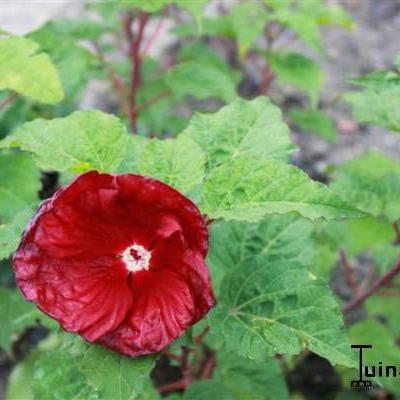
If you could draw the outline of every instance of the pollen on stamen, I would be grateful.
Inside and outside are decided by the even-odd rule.
[[[126,248],[122,254],[122,258],[128,271],[132,272],[136,272],[142,270],[149,270],[151,256],[151,252],[146,250],[142,245],[135,244],[127,248]]]

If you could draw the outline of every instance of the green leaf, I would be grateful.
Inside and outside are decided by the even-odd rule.
[[[37,352],[34,351],[27,356],[23,361],[15,366],[12,370],[10,375],[8,379],[5,396],[5,400],[34,400],[33,390],[32,385],[32,381],[34,370],[34,363],[37,357]]]
[[[232,25],[232,27],[236,37],[239,49],[239,54],[240,58],[243,58],[255,39],[261,35],[268,20],[268,15],[265,9],[257,2],[241,2],[233,6],[229,15]]]
[[[61,345],[60,339],[55,335],[47,339],[46,349],[43,349],[43,342],[41,345],[40,351],[35,360],[33,372],[33,389],[34,399],[49,400],[57,399],[80,400],[96,400],[100,398],[92,387],[87,383],[85,375],[78,369],[74,363],[74,359]]]
[[[212,18],[203,17],[201,23],[201,34],[208,36],[217,36],[231,38],[235,38],[235,33],[233,29],[232,22],[230,17],[226,15],[222,15]],[[190,36],[198,36],[198,29],[191,23],[187,23],[178,26],[173,30],[176,34],[182,37]]]
[[[33,214],[33,210],[29,208],[16,214],[11,220],[11,221],[5,224],[0,224],[0,260],[8,258],[17,248],[22,234]]]
[[[208,260],[212,274],[213,287],[218,288],[223,275],[238,264],[257,255],[261,255],[267,260],[283,259],[292,262],[296,261],[306,265],[310,264],[314,254],[314,244],[311,236],[313,229],[313,224],[309,221],[294,215],[273,215],[258,224],[253,224],[233,222],[218,222],[211,225],[210,238],[210,248]]]
[[[301,40],[311,48],[318,52],[322,52],[321,36],[317,21],[308,14],[294,11],[289,9],[279,9],[273,14],[271,18],[279,22],[279,23],[295,32]]]
[[[386,223],[374,218],[364,218],[360,219],[346,221],[344,235],[337,239],[342,242],[347,249],[351,258],[359,254],[363,251],[369,250],[371,251],[380,247],[380,246],[394,242],[396,236],[392,224]]]
[[[324,113],[318,110],[309,110],[295,109],[290,112],[289,116],[293,123],[298,127],[301,132],[308,133],[313,133],[322,137],[329,142],[334,143],[337,141],[337,133],[334,124],[333,120]]]
[[[33,326],[39,321],[54,329],[57,324],[39,311],[34,305],[24,299],[17,289],[0,288],[0,319],[2,322],[3,326],[0,333],[0,346],[8,353],[11,349],[11,342],[28,327]]]
[[[175,95],[183,97],[189,95],[202,100],[214,97],[228,102],[232,101],[237,97],[236,88],[236,84],[228,76],[215,66],[200,62],[191,61],[178,64],[171,70],[168,73],[166,77],[166,83]]]
[[[350,335],[352,343],[361,344],[369,344],[373,346],[372,349],[366,349],[363,353],[363,365],[378,366],[379,362],[383,362],[385,366],[389,365],[394,366],[400,365],[400,349],[395,343],[397,336],[392,336],[388,328],[377,321],[372,319],[368,319],[353,325],[350,329]],[[386,377],[372,378],[382,385],[388,390],[396,394],[400,395],[400,388],[397,381],[398,377]]]
[[[220,335],[224,338],[227,351],[235,351],[240,355],[255,360],[265,360],[276,354],[296,355],[306,348],[327,359],[334,364],[353,366],[353,361],[349,354],[349,346],[344,332],[341,314],[338,305],[326,284],[318,280],[304,267],[297,263],[287,262],[283,259],[274,261],[267,261],[262,257],[253,257],[240,264],[226,275],[223,281],[217,307],[210,314],[212,334]]]
[[[234,400],[234,398],[226,388],[220,383],[213,380],[206,380],[204,381],[195,381],[184,394],[183,399],[186,400],[202,400],[207,399],[230,400]]]
[[[243,157],[228,161],[211,172],[204,183],[203,200],[201,207],[203,212],[213,219],[239,220],[253,222],[259,221],[267,215],[276,213],[281,214],[296,212],[301,215],[312,220],[316,220],[320,218],[332,219],[361,216],[358,212],[330,191],[329,188],[320,183],[312,181],[304,172],[293,166],[283,164],[274,160],[262,160],[250,157]]]
[[[306,92],[310,97],[312,107],[316,107],[323,82],[323,73],[319,65],[312,60],[298,53],[286,52],[281,52],[279,53],[268,53],[266,56],[270,67],[281,85],[291,85],[302,91]]]
[[[148,138],[136,135],[130,135],[127,142],[126,151],[125,157],[119,166],[117,170],[118,173],[140,173],[140,162],[141,156],[144,150],[150,141]]]
[[[63,97],[63,93],[57,72],[47,54],[42,53],[36,54],[38,46],[33,40],[20,37],[11,37],[4,39],[0,39],[0,90],[12,90],[16,92],[40,102],[52,104],[59,102]]]
[[[203,9],[208,2],[208,0],[195,0],[197,1],[189,0],[171,0],[171,3],[176,5],[177,6],[186,10],[191,13],[195,20],[199,29],[200,31],[202,27],[202,25]]]
[[[238,85],[242,79],[241,75],[239,71],[232,68],[221,56],[211,49],[209,45],[201,42],[196,42],[185,45],[179,51],[178,56],[180,62],[190,61],[194,61],[213,66],[218,69],[229,77],[231,81]]]
[[[0,153],[0,223],[9,221],[13,219],[17,213],[24,210],[38,201],[38,192],[41,188],[40,177],[40,172],[33,162],[30,156],[26,154],[16,153]]]
[[[192,194],[199,189],[204,177],[204,173],[205,157],[202,150],[196,143],[186,136],[180,136],[176,139],[169,139],[163,140],[153,139],[145,148],[140,157],[139,168],[141,174],[153,177],[166,183],[181,192],[187,194]]]
[[[383,244],[372,249],[372,258],[380,273],[383,274],[387,272],[395,265],[396,261],[400,256],[400,250],[398,246],[393,244]]]
[[[219,351],[217,358],[217,367],[214,374],[214,380],[223,384],[235,400],[249,399],[256,400],[282,400],[289,399],[289,395],[282,372],[279,367],[278,363],[272,359],[262,362],[257,363],[247,359],[237,356],[236,354]]]
[[[331,188],[350,204],[365,212],[377,217],[385,217],[389,222],[393,222],[400,218],[400,163],[383,154],[376,152],[369,152],[356,159],[349,161],[338,168],[338,175],[332,183]]]
[[[133,7],[149,13],[155,13],[161,11],[164,7],[170,3],[170,1],[168,0],[146,0],[145,2],[141,0],[122,0],[121,5],[125,7]]]
[[[290,154],[295,150],[295,146],[291,144],[289,129],[283,121],[279,108],[272,104],[267,97],[259,97],[250,101],[238,99],[213,114],[196,114],[191,120],[188,126],[182,134],[187,135],[199,144],[208,157],[207,163],[209,168],[213,168],[234,157],[249,155],[267,159],[271,158],[286,162]]]
[[[114,171],[120,164],[125,154],[128,137],[124,125],[114,116],[95,110],[78,111],[67,117],[50,120],[38,119],[31,122],[27,122],[0,143],[0,147],[19,147],[23,150],[33,153],[34,159],[37,165],[44,170],[67,171],[80,172],[94,169],[104,172]]]
[[[400,297],[385,297],[377,295],[374,295],[367,300],[365,304],[368,314],[372,317],[377,317],[383,319],[385,323],[385,327],[392,336],[393,338],[397,339],[399,334],[399,326],[400,320],[398,311],[400,306]]]
[[[356,79],[354,79],[350,82],[363,86],[364,90],[356,92],[348,92],[344,97],[345,101],[352,106],[354,116],[359,122],[377,125],[393,131],[400,132],[400,111],[398,105],[400,102],[400,74],[396,72],[381,71]]]
[[[74,355],[77,366],[86,377],[88,383],[100,393],[100,398],[118,400],[129,400],[140,399],[141,394],[145,388],[146,381],[150,379],[149,374],[154,365],[157,356],[147,356],[136,358],[129,358],[110,351],[101,346],[87,343],[78,338],[74,337],[74,348],[69,349]]]

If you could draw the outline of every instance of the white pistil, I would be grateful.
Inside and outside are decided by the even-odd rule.
[[[151,252],[147,251],[144,247],[140,245],[134,244],[123,251],[122,255],[122,259],[124,262],[128,271],[132,272],[136,272],[142,270],[149,270],[151,256]]]

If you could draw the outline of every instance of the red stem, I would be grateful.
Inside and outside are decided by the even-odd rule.
[[[132,24],[133,20],[131,15],[129,13],[124,20],[125,33],[129,43],[129,54],[131,61],[131,78],[129,94],[129,116],[132,132],[136,133],[137,129],[136,124],[137,115],[136,106],[136,96],[137,90],[140,85],[140,71],[141,65],[140,48],[142,41],[145,27],[147,23],[149,16],[147,13],[141,12],[138,17],[138,30],[135,37],[132,32]]]
[[[175,391],[179,390],[183,390],[187,388],[187,384],[184,378],[175,382],[163,385],[157,388],[160,394],[161,393],[166,393]]]
[[[142,57],[147,54],[147,53],[159,34],[162,28],[167,12],[167,7],[165,7],[162,14],[152,35],[145,46],[142,52]]]
[[[393,227],[395,231],[396,235],[396,238],[394,244],[400,244],[400,230],[399,226],[397,222],[395,222],[394,224],[393,222]]]
[[[216,357],[215,353],[212,353],[208,360],[206,362],[202,370],[200,377],[201,380],[210,379],[213,371],[215,367],[216,363]]]
[[[266,95],[269,87],[272,82],[275,78],[275,76],[267,65],[266,67],[265,65],[264,70],[263,77],[259,85],[258,90],[258,94],[261,95]]]
[[[344,314],[345,314],[352,310],[358,306],[365,302],[365,300],[375,293],[378,290],[392,281],[400,271],[400,257],[399,257],[394,267],[385,274],[380,278],[368,289],[363,293],[357,296],[350,301],[342,310]]]
[[[195,344],[200,344],[204,338],[208,333],[210,329],[209,325],[207,325],[199,335],[195,336],[193,340]]]
[[[98,42],[92,41],[93,45],[97,55],[100,61],[104,66],[107,72],[109,79],[113,86],[118,98],[119,103],[123,111],[128,118],[130,113],[129,106],[124,91],[124,87],[122,79],[112,67],[106,60],[104,55]]]
[[[17,98],[18,94],[14,92],[9,95],[0,102],[0,110],[8,105],[12,102]]]
[[[339,254],[340,255],[341,263],[343,267],[345,274],[346,280],[349,287],[354,291],[358,284],[357,280],[354,275],[353,270],[348,260],[346,252],[342,249]]]
[[[147,100],[135,108],[135,113],[137,114],[141,111],[154,104],[155,104],[160,101],[166,97],[170,96],[172,93],[172,91],[168,89],[162,92],[158,95],[152,98]]]

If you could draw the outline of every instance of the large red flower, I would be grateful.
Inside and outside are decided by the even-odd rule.
[[[80,176],[65,188],[61,189],[49,200],[42,205],[30,224],[13,259],[17,283],[25,297],[36,304],[42,311],[58,321],[66,331],[75,332],[92,342],[97,342],[126,355],[133,356],[158,352],[180,335],[190,326],[205,316],[214,303],[214,299],[208,270],[204,261],[208,246],[208,232],[204,221],[197,207],[188,199],[172,188],[156,180],[138,175],[112,175],[90,172]]]

